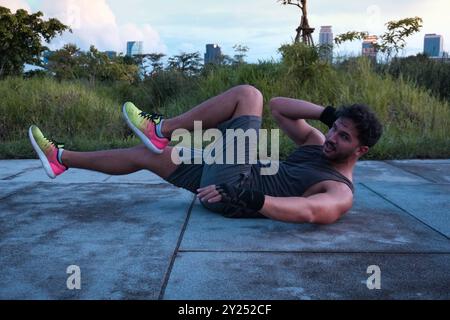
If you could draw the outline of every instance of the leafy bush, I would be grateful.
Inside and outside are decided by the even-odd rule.
[[[297,80],[300,82],[311,81],[322,79],[328,75],[331,70],[329,63],[321,59],[320,48],[308,46],[302,43],[293,43],[295,44],[284,45],[279,48],[279,51],[282,55],[282,62],[286,69],[287,76]]]
[[[33,152],[26,136],[27,127],[34,122],[58,141],[67,141],[69,148],[77,150],[90,150],[128,146],[138,143],[121,119],[120,106],[126,101],[133,101],[144,110],[160,112],[170,117],[187,111],[196,105],[236,85],[250,84],[256,87],[263,93],[265,106],[263,120],[263,128],[278,128],[267,106],[271,97],[282,96],[311,101],[318,104],[337,106],[356,103],[368,104],[377,114],[384,125],[385,133],[380,141],[364,159],[421,158],[450,157],[450,140],[447,135],[450,124],[450,104],[434,96],[430,90],[426,90],[402,76],[397,77],[384,72],[375,72],[372,63],[366,58],[349,59],[346,63],[335,67],[319,61],[316,55],[307,48],[299,47],[299,51],[305,53],[306,57],[300,58],[300,62],[294,61],[291,55],[300,55],[295,49],[285,47],[287,53],[281,62],[263,61],[258,64],[208,67],[199,76],[189,77],[176,72],[165,71],[140,82],[131,84],[126,82],[99,83],[94,88],[86,82],[75,81],[69,82],[65,81],[59,82],[50,78],[9,78],[0,82],[0,140],[0,157],[34,157]],[[280,134],[281,158],[285,157],[296,147],[285,134]],[[308,121],[325,133],[327,129],[317,121]]]
[[[396,78],[402,77],[420,86],[430,90],[432,94],[440,96],[443,99],[450,101],[450,63],[446,63],[441,60],[437,60],[431,59],[424,55],[419,54],[416,56],[412,56],[405,58],[401,58],[393,59],[389,65],[380,68],[382,72],[387,72]]]

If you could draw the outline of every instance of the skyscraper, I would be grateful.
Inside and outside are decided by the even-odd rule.
[[[207,44],[206,47],[206,52],[204,56],[204,63],[205,65],[209,63],[219,63],[222,55],[221,50],[221,48],[216,44]]]
[[[329,61],[330,63],[332,62],[333,54],[333,43],[334,39],[333,37],[332,26],[321,26],[320,32],[319,35],[319,44],[321,48],[321,57],[325,60]]]
[[[424,38],[424,53],[430,57],[440,57],[443,53],[443,38],[441,35],[433,34],[426,34]]]
[[[127,43],[127,56],[131,57],[136,55],[140,55],[143,54],[143,42],[141,41],[130,41],[128,42]]]
[[[320,32],[319,35],[319,44],[322,45],[333,45],[333,37],[332,26],[321,26]]]
[[[378,38],[376,35],[371,35],[364,38],[362,46],[362,56],[366,56],[375,61],[376,61],[377,57],[378,50],[375,45],[377,44]]]

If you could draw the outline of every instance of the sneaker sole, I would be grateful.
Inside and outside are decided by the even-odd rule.
[[[128,117],[125,108],[125,103],[122,108],[122,113],[127,124],[130,128],[140,139],[145,145],[145,146],[153,152],[158,154],[162,154],[163,150],[160,149],[155,146],[146,135],[141,132],[131,121]]]
[[[32,128],[30,127],[28,132],[30,140],[34,150],[35,150],[44,168],[46,173],[51,179],[55,179],[57,177],[56,176],[51,168],[50,164],[46,156],[41,149],[37,143],[32,133]]]

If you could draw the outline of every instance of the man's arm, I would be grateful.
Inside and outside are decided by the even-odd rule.
[[[307,101],[289,98],[281,97],[276,97],[271,99],[270,104],[272,111],[275,111],[292,120],[303,119],[319,120],[321,114],[325,108],[324,107]]]
[[[298,145],[307,144],[322,144],[324,141],[324,137],[321,132],[308,124],[304,119],[319,120],[321,115],[324,110],[324,106],[317,105],[306,101],[288,98],[279,97],[271,99],[270,104],[271,111],[274,118],[277,122],[282,130]]]
[[[326,192],[317,194],[307,197],[289,197],[289,198],[265,196],[264,206],[259,212],[265,216],[272,219],[288,222],[303,223],[330,224],[335,222],[352,207],[352,195],[350,191],[342,188],[337,188]]]
[[[330,187],[327,191],[307,197],[272,197],[265,195],[260,191],[250,190],[234,187],[227,185],[211,185],[197,190],[199,199],[204,203],[210,203],[223,202],[243,208],[254,209],[269,218],[286,222],[305,223],[330,224],[336,221],[352,207],[353,196],[350,190],[347,186],[336,183],[334,187]]]

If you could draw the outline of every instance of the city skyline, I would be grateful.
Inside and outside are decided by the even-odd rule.
[[[92,43],[101,51],[114,51],[126,53],[126,42],[131,41],[144,41],[144,53],[161,52],[169,56],[185,52],[205,52],[205,43],[216,43],[220,45],[224,54],[234,55],[233,44],[243,44],[250,48],[247,59],[250,63],[279,57],[276,50],[283,44],[292,42],[296,28],[299,23],[300,13],[295,7],[282,5],[273,0],[259,0],[257,7],[251,2],[232,0],[222,3],[211,3],[205,0],[199,0],[194,2],[173,0],[170,7],[162,1],[152,1],[130,0],[125,3],[114,0],[61,0],[57,2],[46,0],[0,0],[0,4],[14,10],[21,8],[33,11],[43,11],[46,18],[55,17],[72,26],[73,34],[67,33],[53,41],[49,48],[57,49],[67,42],[75,43],[83,50],[87,50]],[[319,31],[321,26],[332,26],[334,35],[352,30],[367,31],[371,34],[380,35],[385,31],[384,22],[414,16],[421,16],[424,20],[424,26],[420,32],[407,39],[407,48],[403,54],[408,55],[423,52],[424,34],[434,33],[442,35],[444,40],[444,51],[449,51],[450,30],[444,26],[446,13],[450,8],[450,3],[443,0],[417,1],[400,0],[395,3],[386,0],[372,1],[348,1],[343,3],[327,0],[310,0],[309,5],[309,21],[316,30],[313,35],[315,43],[319,43]],[[361,41],[335,47],[335,55],[357,55],[361,53]]]

